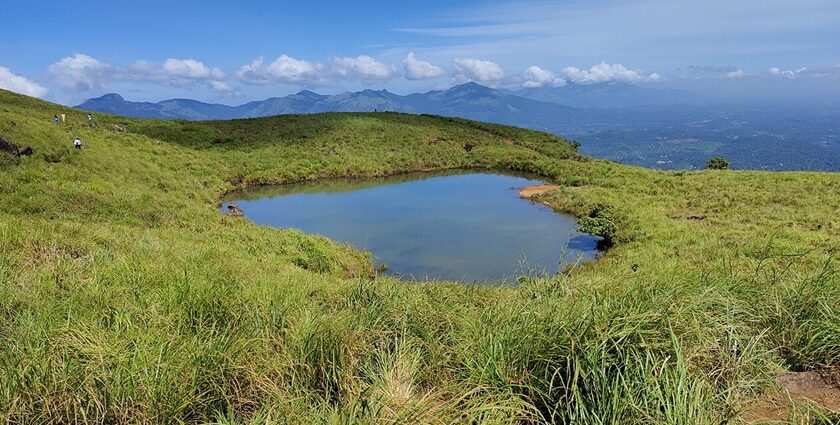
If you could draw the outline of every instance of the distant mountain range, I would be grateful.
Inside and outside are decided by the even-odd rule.
[[[579,109],[524,97],[472,83],[467,83],[445,90],[401,96],[384,90],[367,90],[328,96],[305,90],[291,95],[250,102],[237,106],[205,103],[187,99],[171,99],[155,103],[127,101],[117,94],[108,94],[98,98],[90,99],[75,108],[126,116],[148,118],[198,120],[217,120],[258,117],[285,114],[304,114],[326,112],[352,112],[387,111],[410,113],[425,113],[452,116],[524,126],[546,130],[557,119],[579,120],[592,114]]]
[[[327,96],[306,90],[291,95],[250,102],[236,106],[206,103],[188,99],[171,99],[155,103],[127,101],[118,94],[109,94],[86,101],[75,108],[132,117],[195,120],[216,120],[248,118],[285,114],[388,111],[453,116],[543,130],[581,141],[582,153],[632,164],[664,169],[701,168],[709,157],[717,155],[727,156],[735,168],[840,170],[840,107],[789,105],[703,105],[695,94],[688,91],[617,83],[530,88],[513,91],[489,88],[475,83],[466,83],[447,89],[404,95],[373,89]]]

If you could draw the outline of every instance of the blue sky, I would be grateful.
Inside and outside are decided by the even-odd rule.
[[[840,86],[840,3],[836,0],[684,0],[450,1],[397,2],[393,1],[319,2],[243,1],[237,2],[159,1],[124,2],[89,0],[82,2],[42,1],[35,7],[30,2],[14,1],[3,5],[4,24],[0,28],[0,86],[67,104],[113,91],[133,100],[158,100],[177,96],[231,104],[291,93],[307,87],[326,94],[365,88],[384,88],[400,93],[442,88],[466,81],[511,88],[618,81],[640,84],[695,85],[698,80],[808,81],[811,86]]]

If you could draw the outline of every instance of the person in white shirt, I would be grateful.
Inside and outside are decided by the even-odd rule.
[[[81,140],[77,137],[74,141],[74,147],[78,149],[80,149],[82,148],[82,144]]]

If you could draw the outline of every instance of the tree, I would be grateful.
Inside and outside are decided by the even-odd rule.
[[[706,169],[719,170],[725,170],[730,168],[730,164],[729,161],[722,157],[718,156],[719,157],[713,157],[708,160],[706,165]]]

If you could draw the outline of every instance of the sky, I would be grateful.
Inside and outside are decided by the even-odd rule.
[[[4,21],[0,29],[0,87],[70,105],[114,91],[131,100],[152,101],[178,97],[231,104],[280,96],[306,89],[328,94],[371,88],[405,94],[443,88],[469,81],[507,89],[613,82],[726,91],[741,88],[747,93],[781,87],[805,87],[814,92],[840,88],[840,0],[639,0],[489,1],[456,0],[396,1],[253,1],[225,2],[154,0],[123,2],[92,0],[77,2],[45,0],[34,6],[31,2],[9,1],[2,6]]]

